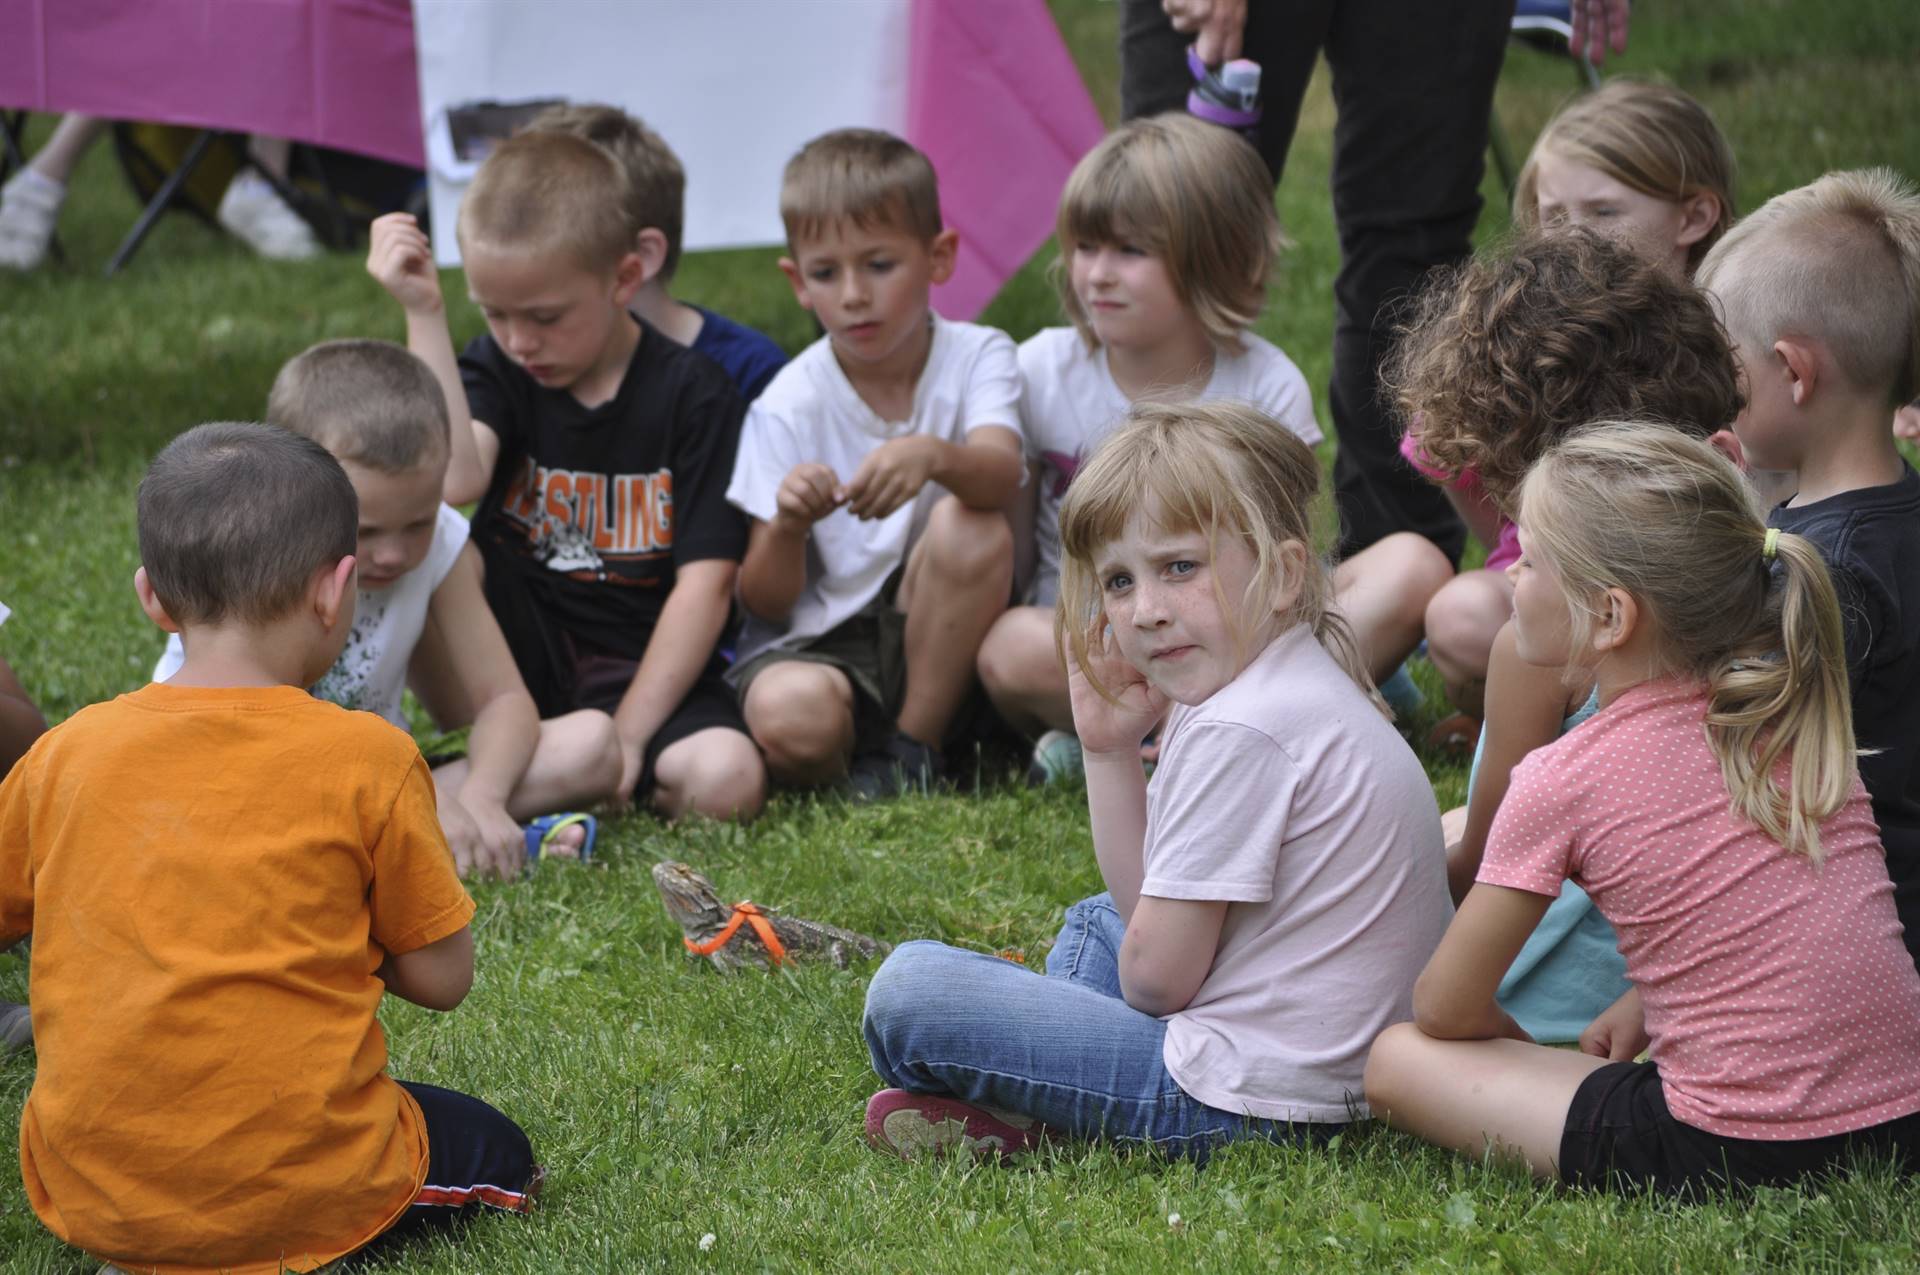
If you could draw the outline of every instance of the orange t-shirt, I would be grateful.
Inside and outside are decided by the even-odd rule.
[[[418,1104],[384,1071],[388,1052],[375,1012],[385,989],[375,973],[387,953],[407,953],[459,931],[474,915],[439,829],[430,774],[411,739],[374,715],[343,710],[291,687],[206,689],[155,685],[81,711],[43,737],[0,785],[0,946],[33,932],[29,985],[38,1069],[21,1118],[21,1168],[29,1201],[44,1224],[62,1239],[124,1266],[173,1272],[306,1270],[361,1246],[401,1215],[425,1178],[427,1141]]]

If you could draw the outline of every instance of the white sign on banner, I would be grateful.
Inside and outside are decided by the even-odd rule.
[[[784,238],[778,215],[779,182],[785,163],[806,140],[834,128],[865,125],[904,134],[908,102],[909,0],[525,0],[413,0],[436,260],[443,266],[457,265],[456,219],[459,199],[478,164],[478,155],[458,153],[449,114],[479,103],[511,104],[547,99],[611,104],[640,117],[675,149],[688,173],[684,247],[691,249],[778,243]]]

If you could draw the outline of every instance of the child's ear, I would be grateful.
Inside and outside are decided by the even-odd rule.
[[[1772,350],[1784,366],[1789,390],[1796,407],[1805,407],[1815,391],[1819,377],[1819,350],[1811,343],[1799,338],[1782,337],[1774,342]]]
[[[346,555],[330,568],[323,568],[316,576],[313,597],[314,609],[324,628],[331,631],[343,617],[350,623],[354,609],[355,569],[357,562],[355,555]]]
[[[1601,655],[1625,646],[1637,629],[1639,621],[1638,604],[1630,593],[1617,587],[1606,590],[1601,599],[1601,606],[1591,637],[1594,650]]]
[[[134,588],[143,611],[153,624],[168,633],[180,633],[180,626],[172,618],[153,589],[145,568],[141,565],[134,574]]]
[[[1289,539],[1279,544],[1276,559],[1279,576],[1273,597],[1273,605],[1276,613],[1291,609],[1298,601],[1303,590],[1309,567],[1310,555],[1306,545],[1295,539]]]
[[[1748,470],[1742,445],[1736,433],[1730,429],[1722,429],[1713,433],[1707,440],[1710,446],[1728,459],[1744,473]]]
[[[627,307],[637,293],[652,276],[639,252],[629,252],[622,257],[616,266],[614,274],[615,287],[612,299],[623,309]]]
[[[657,228],[647,226],[637,234],[635,253],[640,260],[644,271],[642,287],[658,278],[666,263],[669,250],[669,244],[666,234]]]
[[[1705,237],[1721,219],[1722,205],[1720,198],[1711,192],[1701,191],[1680,201],[1682,221],[1674,239],[1675,246],[1689,248]]]
[[[800,269],[792,258],[782,256],[778,261],[778,265],[791,287],[799,304],[809,311],[813,309]]]
[[[946,228],[929,241],[928,250],[931,266],[931,282],[937,285],[947,282],[953,274],[957,260],[958,238],[957,230]]]

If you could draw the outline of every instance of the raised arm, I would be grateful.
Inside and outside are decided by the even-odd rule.
[[[443,296],[427,237],[410,213],[388,213],[371,224],[367,270],[400,304],[406,319],[408,349],[431,368],[447,400],[450,428],[450,456],[442,497],[451,504],[465,504],[480,498],[486,491],[499,451],[499,436],[488,426],[472,419],[448,327]]]

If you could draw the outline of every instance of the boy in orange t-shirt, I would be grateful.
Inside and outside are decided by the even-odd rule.
[[[33,932],[30,998],[39,1069],[22,1115],[20,1164],[29,1201],[44,1224],[63,1239],[124,1268],[176,1273],[309,1271],[376,1238],[481,1203],[524,1212],[540,1178],[524,1133],[502,1113],[463,1094],[391,1080],[376,1010],[384,991],[441,1011],[455,1007],[472,983],[471,902],[460,885],[436,818],[432,778],[411,739],[383,720],[316,700],[304,690],[335,661],[354,614],[357,501],[343,468],[317,443],[264,425],[220,424],[195,428],[168,445],[139,489],[140,605],[159,627],[183,633],[187,660],[173,679],[83,710],[45,735],[0,785],[0,947]]]

